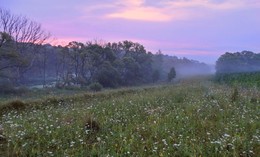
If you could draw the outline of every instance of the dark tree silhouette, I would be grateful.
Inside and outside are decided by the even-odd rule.
[[[169,82],[173,80],[171,79],[174,79],[176,76],[176,72],[174,67],[173,66],[170,70],[170,72],[168,74],[168,80]]]

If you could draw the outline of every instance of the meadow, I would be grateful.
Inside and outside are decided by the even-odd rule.
[[[258,88],[250,87],[247,88],[238,86],[234,87],[218,84],[208,79],[201,79],[195,79],[183,80],[175,84],[169,84],[147,87],[118,89],[93,93],[82,92],[71,96],[50,96],[43,98],[28,99],[12,101],[5,100],[1,105],[1,118],[0,123],[2,127],[0,145],[0,156],[111,156],[232,156],[260,156],[260,92]]]

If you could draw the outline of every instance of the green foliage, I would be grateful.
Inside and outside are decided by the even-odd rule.
[[[228,52],[220,56],[216,63],[216,72],[219,73],[231,73],[250,72],[255,72],[260,70],[260,54],[257,54],[250,51],[241,51],[243,52],[230,53]]]
[[[173,66],[170,70],[170,72],[168,74],[168,81],[172,81],[172,78],[173,80],[176,76],[176,72],[174,67]]]
[[[20,64],[22,60],[16,49],[15,50],[14,42],[9,34],[1,32],[0,33],[0,78],[7,78],[12,77],[15,75],[14,68]]]
[[[5,112],[9,112],[13,110],[19,111],[20,110],[24,110],[26,108],[27,104],[20,100],[15,100],[11,101],[2,106],[1,105],[0,111],[1,109],[0,113]]]
[[[98,92],[96,91],[101,91],[103,87],[100,83],[96,82],[93,83],[92,82],[89,86],[89,89],[92,91]]]
[[[4,32],[0,32],[0,49],[3,45],[4,46],[11,43],[13,40],[12,38],[8,33]]]
[[[63,48],[61,47],[59,48],[62,52],[60,57],[60,61],[63,65],[63,71],[61,73],[63,80],[67,84],[78,84],[82,86],[89,83],[98,82],[104,87],[113,87],[129,85],[133,85],[147,83],[152,82],[151,74],[152,74],[152,53],[147,53],[144,47],[138,43],[136,43],[129,41],[123,41],[123,42],[101,45],[99,43],[95,43],[89,42],[86,44],[75,42],[70,42],[67,46]],[[67,79],[66,74],[70,74],[72,76]]]
[[[123,89],[90,94],[85,94],[85,96],[76,95],[72,97],[66,97],[62,100],[57,99],[43,103],[41,99],[35,102],[39,107],[33,107],[19,112],[15,111],[10,111],[1,115],[1,124],[4,129],[3,135],[7,140],[1,144],[0,154],[3,156],[211,156],[215,157],[220,156],[259,156],[259,104],[260,99],[254,95],[260,95],[259,90],[252,88],[239,91],[239,99],[234,102],[230,102],[230,98],[234,92],[234,89],[229,87],[202,81],[187,80],[182,84],[175,86],[171,85],[142,88]]]
[[[152,75],[153,81],[153,82],[157,82],[160,78],[160,71],[159,70],[155,70]]]
[[[138,62],[137,63],[133,57],[124,57],[123,59],[124,69],[122,78],[123,80],[124,85],[135,85],[136,83],[140,83],[140,66]]]
[[[98,70],[97,75],[96,73],[96,78],[99,83],[104,87],[116,87],[120,82],[120,76],[116,68],[115,68],[108,62],[104,62]]]
[[[250,87],[260,87],[260,72],[248,72],[246,73],[220,73],[216,74],[214,79],[215,79],[216,82],[228,84],[233,86],[238,85],[240,85]]]

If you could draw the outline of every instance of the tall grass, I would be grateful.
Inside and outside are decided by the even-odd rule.
[[[215,78],[216,81],[222,83],[224,83],[232,85],[241,85],[249,87],[256,87],[260,88],[260,72],[245,72],[243,73],[231,73],[217,74]]]
[[[142,88],[111,91],[107,91],[90,95],[86,94],[78,95],[61,99],[55,99],[58,101],[44,101],[34,102],[38,105],[33,105],[23,110],[8,110],[2,114],[1,123],[4,129],[3,134],[7,140],[1,142],[0,154],[4,156],[260,156],[260,121],[259,117],[260,109],[260,101],[259,97],[260,93],[257,89],[236,89],[207,82],[197,81],[184,81],[178,85],[161,86],[150,88]],[[236,99],[233,99],[235,90]]]

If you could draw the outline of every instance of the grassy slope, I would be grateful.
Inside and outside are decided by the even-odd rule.
[[[259,117],[260,109],[260,104],[259,99],[260,91],[252,89],[238,89],[238,93],[231,88],[218,85],[198,80],[184,81],[177,85],[161,86],[149,88],[124,89],[94,94],[81,94],[76,96],[63,98],[54,98],[44,102],[42,101],[30,102],[33,106],[23,111],[9,111],[2,115],[1,123],[4,128],[4,134],[8,140],[0,142],[1,148],[0,155],[7,156],[111,156],[225,156],[260,156],[260,121]],[[85,124],[92,120],[98,123],[100,129],[86,129]]]

